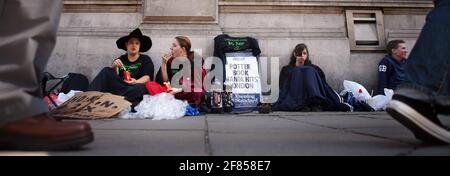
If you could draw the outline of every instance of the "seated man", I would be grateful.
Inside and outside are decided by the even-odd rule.
[[[393,40],[388,43],[387,48],[388,55],[387,55],[379,62],[378,67],[378,81],[377,94],[384,95],[384,88],[394,89],[401,83],[405,80],[404,66],[406,59],[407,51],[405,43],[403,40]]]
[[[112,67],[105,67],[93,80],[88,89],[90,91],[94,91],[107,92],[125,97],[126,100],[132,103],[132,107],[136,106],[143,99],[143,95],[147,93],[145,86],[145,84],[153,78],[153,74],[154,68],[153,63],[150,57],[139,53],[148,51],[151,47],[152,43],[150,38],[142,34],[140,30],[136,28],[130,35],[122,37],[116,41],[118,48],[127,51],[127,54],[121,56],[113,61]]]

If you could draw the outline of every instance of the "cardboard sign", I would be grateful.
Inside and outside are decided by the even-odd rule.
[[[79,119],[100,119],[111,118],[118,114],[124,109],[131,105],[128,101],[124,100],[124,97],[115,95],[108,93],[97,92],[93,91],[78,93],[74,96],[61,105],[51,112],[52,115],[56,117],[70,118]]]
[[[232,100],[234,104],[234,108],[233,111],[240,111],[255,110],[255,109],[260,101],[261,93],[261,85],[259,73],[259,65],[256,56],[255,58],[251,52],[239,52],[235,53],[226,53],[226,63],[225,67],[226,77],[226,83],[230,85],[233,93]]]

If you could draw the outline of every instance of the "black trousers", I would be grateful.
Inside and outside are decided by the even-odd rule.
[[[115,70],[109,67],[104,67],[100,72],[94,79],[89,86],[88,91],[92,91],[107,92],[117,95],[124,96],[127,101],[131,102],[133,107],[139,104],[143,99],[143,95],[148,94],[144,84],[140,84],[130,85],[124,82],[122,77],[116,74]]]

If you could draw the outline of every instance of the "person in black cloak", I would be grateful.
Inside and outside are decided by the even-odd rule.
[[[307,112],[312,111],[321,111],[326,110],[331,111],[333,110],[348,111],[352,108],[347,104],[345,104],[339,94],[330,87],[326,81],[325,75],[321,68],[311,62],[308,49],[305,44],[298,44],[295,48],[291,55],[290,61],[288,65],[283,67],[281,71],[279,80],[280,92],[279,97],[276,103],[274,103],[272,109],[275,111],[303,111]]]

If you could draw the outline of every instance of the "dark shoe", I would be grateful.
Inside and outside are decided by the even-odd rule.
[[[450,144],[450,132],[442,124],[437,117],[436,112],[434,108],[431,104],[416,100],[408,98],[404,96],[398,95],[394,95],[392,100],[388,104],[386,110],[391,116],[414,133],[417,138],[427,143],[442,144]]]
[[[270,103],[263,103],[260,108],[259,111],[259,113],[263,114],[267,114],[271,112],[272,110]]]
[[[95,139],[89,124],[84,122],[64,122],[58,121],[46,114],[41,114],[39,115],[8,123],[1,127],[0,128],[0,149],[17,150],[57,150],[74,149],[91,142]]]

